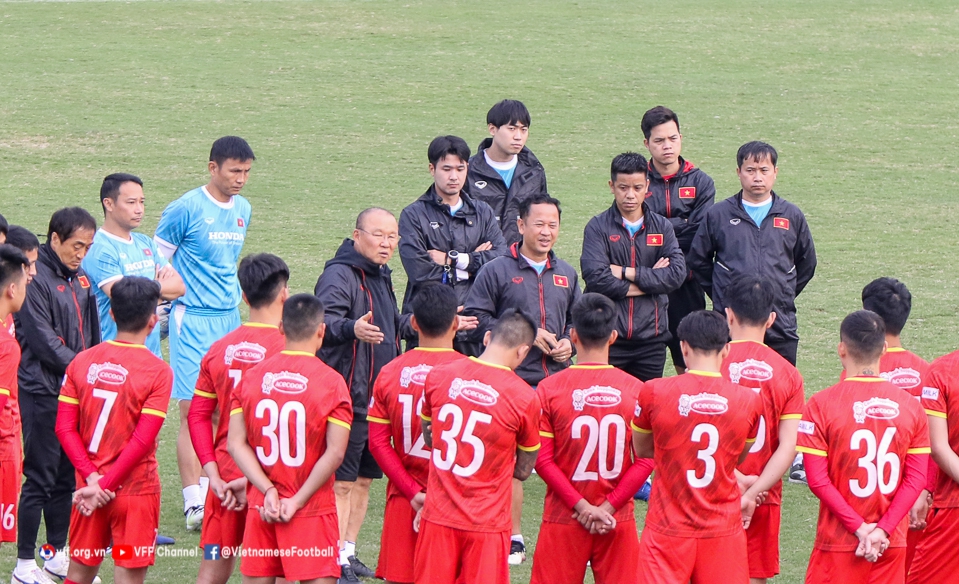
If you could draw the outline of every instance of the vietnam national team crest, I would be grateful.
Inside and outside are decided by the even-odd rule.
[[[115,385],[121,385],[125,383],[128,375],[128,370],[120,365],[107,362],[100,364],[91,364],[88,370],[87,383],[94,384],[99,381],[105,383]]]
[[[773,223],[774,227],[786,230],[790,230],[790,223],[788,218],[775,217]]]
[[[597,407],[613,407],[620,404],[622,400],[620,391],[608,386],[592,386],[587,389],[577,389],[572,392],[572,404],[575,411],[582,411],[586,405]]]
[[[498,400],[499,393],[489,385],[483,383],[475,380],[464,380],[457,378],[453,380],[449,390],[449,397],[454,400],[461,398],[480,406],[492,406],[496,404]]]
[[[646,239],[646,246],[662,246],[664,242],[663,238],[663,234],[647,234]]]
[[[554,274],[553,277],[554,286],[566,288],[570,287],[569,286],[568,277]]]
[[[305,392],[308,388],[308,379],[304,376],[295,372],[284,371],[277,373],[265,373],[261,386],[263,393],[269,394],[274,391],[285,394],[297,394]]]
[[[678,192],[679,199],[695,199],[696,195],[696,187],[681,187]]]
[[[231,366],[234,360],[253,364],[261,362],[266,356],[266,348],[256,343],[244,341],[237,344],[228,346],[224,355],[224,362],[226,366]]]
[[[78,277],[78,281],[81,286],[81,287],[85,289],[90,287],[90,283],[86,275],[82,275]]]
[[[854,418],[857,423],[864,423],[866,418],[882,420],[888,420],[895,419],[899,414],[899,404],[892,400],[884,398],[875,397],[861,402],[855,402],[853,405]]]
[[[410,367],[404,367],[401,373],[400,380],[400,385],[405,388],[409,387],[411,383],[419,386],[423,386],[427,375],[432,370],[432,366],[423,364]]]
[[[245,223],[243,219],[244,218],[237,218],[237,221],[238,227],[245,227]]]
[[[730,382],[739,384],[741,379],[745,379],[757,382],[762,382],[769,381],[773,376],[773,368],[763,361],[754,359],[747,359],[744,361],[730,364],[729,368]]]
[[[907,390],[915,388],[919,386],[921,382],[921,377],[919,372],[911,368],[901,367],[892,371],[880,373],[880,377],[902,389]]]
[[[682,394],[679,399],[679,412],[681,416],[688,417],[690,413],[695,413],[707,415],[717,415],[722,414],[728,411],[728,402],[727,398],[714,393],[703,392],[695,395]]]

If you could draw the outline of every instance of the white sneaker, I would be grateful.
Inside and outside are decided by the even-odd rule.
[[[185,513],[186,529],[189,531],[199,531],[202,526],[204,515],[204,505],[197,505],[189,508]]]
[[[513,566],[520,565],[526,561],[526,549],[524,543],[515,540],[511,540],[510,553],[508,557],[508,564]]]
[[[47,576],[38,566],[25,574],[18,573],[15,569],[12,574],[11,584],[57,584]]]
[[[70,560],[66,559],[61,565],[56,565],[52,562],[45,562],[41,573],[46,577],[48,581],[57,584],[65,581],[69,570]],[[99,576],[95,576],[92,584],[101,584],[101,580]]]

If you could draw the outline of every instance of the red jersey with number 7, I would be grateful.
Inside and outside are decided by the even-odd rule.
[[[517,449],[536,452],[540,446],[538,430],[540,411],[539,401],[531,388],[510,369],[472,358],[435,367],[426,378],[422,419],[432,422],[431,433],[433,446],[423,519],[435,524],[472,532],[501,532],[510,530],[512,481]]]
[[[393,446],[403,466],[422,488],[427,486],[429,470],[430,449],[426,447],[422,434],[421,423],[424,395],[424,384],[427,374],[436,366],[466,358],[452,349],[437,349],[417,347],[401,355],[382,368],[375,382],[367,417],[368,422],[390,425]],[[387,491],[388,496],[400,495],[399,489],[390,480]]]
[[[637,411],[632,423],[633,431],[653,434],[655,473],[645,527],[669,536],[699,539],[734,535],[743,531],[740,510],[740,493],[734,472],[741,454],[758,430],[762,407],[760,397],[751,390],[724,380],[720,373],[691,371],[683,375],[648,381],[640,392]]]
[[[929,432],[926,417],[915,399],[894,385],[878,377],[852,377],[814,395],[807,404],[799,427],[798,450],[809,455],[827,457],[829,477],[844,500],[868,523],[878,522],[887,511],[901,482],[907,454],[925,454],[930,452]],[[855,551],[859,540],[824,505],[820,505],[814,548],[825,551]],[[904,520],[890,536],[890,547],[905,547],[906,525]]]
[[[58,400],[78,406],[79,434],[98,473],[105,476],[132,437],[141,416],[150,415],[165,418],[172,390],[173,376],[171,368],[143,345],[107,341],[78,354],[68,367]],[[116,495],[135,495],[160,493],[160,481],[155,446],[147,456],[134,467]],[[84,478],[77,471],[77,485],[86,485]]]
[[[243,379],[232,395],[231,416],[242,415],[245,423],[248,443],[254,451],[261,467],[276,487],[280,498],[291,498],[303,486],[318,460],[326,450],[327,424],[336,424],[349,429],[353,419],[352,402],[343,377],[311,353],[284,350],[245,372]],[[333,475],[296,514],[302,517],[318,516],[337,512],[333,487]],[[254,508],[263,504],[264,494],[251,484],[248,488],[248,507]]]

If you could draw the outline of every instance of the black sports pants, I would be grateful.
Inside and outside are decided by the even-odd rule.
[[[649,342],[645,343],[631,342],[616,342],[611,346],[609,356],[610,364],[639,379],[644,382],[653,379],[663,377],[664,368],[666,357],[666,344],[662,342]]]
[[[682,368],[686,367],[680,346],[680,342],[676,332],[680,321],[687,315],[692,312],[706,309],[705,295],[701,287],[695,279],[687,279],[680,288],[668,295],[669,304],[667,309],[668,329],[672,337],[667,344],[674,365]]]

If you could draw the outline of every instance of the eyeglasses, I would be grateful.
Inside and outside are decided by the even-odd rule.
[[[358,231],[365,233],[376,239],[383,241],[383,240],[387,241],[391,245],[396,245],[400,239],[399,235],[394,233],[390,234],[385,234],[380,232],[372,233],[363,229],[357,228],[357,232]]]

